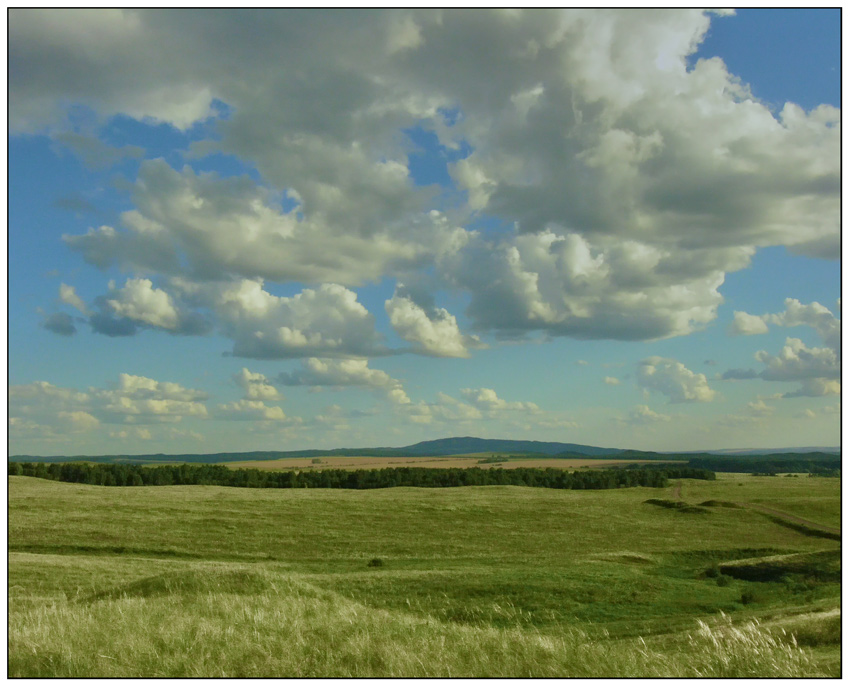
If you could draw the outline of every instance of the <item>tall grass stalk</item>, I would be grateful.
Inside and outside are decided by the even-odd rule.
[[[715,627],[701,622],[686,644],[661,653],[640,641],[591,640],[578,629],[566,629],[554,637],[531,630],[466,626],[408,614],[371,608],[292,578],[248,577],[239,571],[238,584],[248,582],[248,594],[233,593],[223,572],[208,580],[171,578],[164,594],[162,582],[130,585],[109,595],[57,602],[11,615],[9,635],[9,677],[599,677],[795,677],[816,675],[804,651],[790,638],[776,637],[754,622],[737,628],[727,620]]]

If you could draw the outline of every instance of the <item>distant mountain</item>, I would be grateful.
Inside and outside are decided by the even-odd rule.
[[[840,448],[822,448],[808,447],[781,449],[756,449],[699,451],[667,453],[609,448],[569,443],[496,439],[485,439],[473,437],[452,437],[420,442],[406,447],[342,448],[325,450],[315,449],[288,451],[264,451],[205,454],[154,454],[132,455],[126,454],[91,456],[40,456],[18,455],[9,457],[10,462],[60,462],[83,461],[103,463],[165,463],[170,462],[213,463],[305,457],[346,456],[391,457],[445,456],[461,454],[494,453],[533,454],[562,458],[613,457],[624,459],[655,460],[670,459],[674,455],[689,459],[708,456],[749,457],[755,458],[765,455],[817,453],[840,454]]]
[[[493,439],[484,439],[472,437],[454,437],[427,441],[397,449],[407,454],[414,455],[440,456],[449,455],[483,453],[537,453],[547,455],[556,455],[560,453],[573,453],[590,456],[621,454],[623,449],[613,449],[570,443]]]
[[[796,454],[811,453],[828,453],[841,454],[841,447],[795,447],[793,448],[755,449],[727,449],[700,451],[706,453],[717,455],[766,455],[790,453]]]

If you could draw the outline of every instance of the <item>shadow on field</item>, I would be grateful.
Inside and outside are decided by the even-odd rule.
[[[776,581],[792,575],[802,576],[822,582],[837,582],[841,580],[841,549],[829,550],[743,559],[719,564],[719,571],[734,578],[750,581]]]
[[[701,507],[690,505],[682,501],[676,501],[664,499],[653,499],[644,500],[644,504],[648,504],[675,510],[683,513],[692,514],[708,514],[710,511]]]
[[[219,593],[245,595],[256,595],[264,593],[273,588],[267,574],[249,569],[213,569],[196,569],[166,573],[145,578],[82,598],[81,602],[95,602],[100,600],[137,597],[152,597],[170,595],[194,596],[210,593]]]

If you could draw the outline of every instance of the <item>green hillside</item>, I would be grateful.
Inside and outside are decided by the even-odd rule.
[[[373,490],[228,488],[216,486],[100,487],[21,477],[9,478],[9,675],[85,677],[575,677],[760,677],[836,676],[840,671],[839,582],[834,580],[840,542],[781,525],[795,516],[818,526],[839,526],[840,488],[838,479],[779,479],[735,474],[713,481],[677,480],[666,489],[640,488],[579,491],[500,486],[439,489],[395,488]],[[648,499],[679,500],[700,511],[652,506]],[[752,509],[749,504],[775,508],[781,517]],[[766,580],[747,579],[760,569],[770,570]]]

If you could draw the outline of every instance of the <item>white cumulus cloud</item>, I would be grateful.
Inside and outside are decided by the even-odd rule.
[[[401,405],[409,404],[410,400],[399,380],[393,378],[384,371],[370,368],[367,360],[352,359],[344,360],[310,358],[302,362],[301,367],[293,372],[280,374],[276,379],[278,383],[289,386],[331,387],[335,388],[350,387],[362,387],[384,391],[392,402]]]
[[[637,369],[637,381],[640,386],[646,389],[659,392],[667,396],[672,403],[685,402],[709,402],[715,399],[717,393],[709,387],[706,376],[702,374],[693,372],[677,360],[654,356],[645,359],[640,362]]]
[[[247,368],[243,368],[232,377],[236,383],[245,393],[245,399],[252,400],[281,400],[280,392],[272,385],[265,375],[258,373],[250,372]]]
[[[419,352],[438,357],[469,357],[468,347],[482,347],[478,337],[463,335],[460,331],[455,317],[443,308],[434,307],[426,309],[415,302],[411,297],[402,295],[396,291],[392,298],[384,303],[392,326],[401,337],[414,344]]]
[[[219,419],[241,421],[272,421],[277,422],[286,420],[287,418],[283,410],[278,406],[267,405],[261,400],[243,399],[229,403],[216,405],[214,416]]]
[[[735,311],[733,321],[729,326],[728,330],[731,335],[751,335],[767,333],[769,329],[763,317],[753,315],[740,311]]]
[[[736,312],[735,317],[742,314],[741,320],[757,322],[766,327],[766,323],[788,327],[807,326],[813,328],[826,347],[811,347],[798,338],[788,336],[782,349],[775,355],[763,349],[755,353],[755,359],[765,366],[760,372],[753,369],[745,370],[729,370],[723,374],[722,379],[752,379],[757,378],[767,381],[787,382],[794,381],[801,383],[795,390],[787,393],[783,397],[814,397],[839,394],[841,368],[840,345],[841,322],[830,310],[816,301],[806,305],[793,298],[786,298],[784,312],[757,316]]]
[[[660,422],[669,422],[672,418],[668,415],[656,412],[652,410],[646,405],[637,405],[629,414],[627,423],[638,425],[648,425]]]

